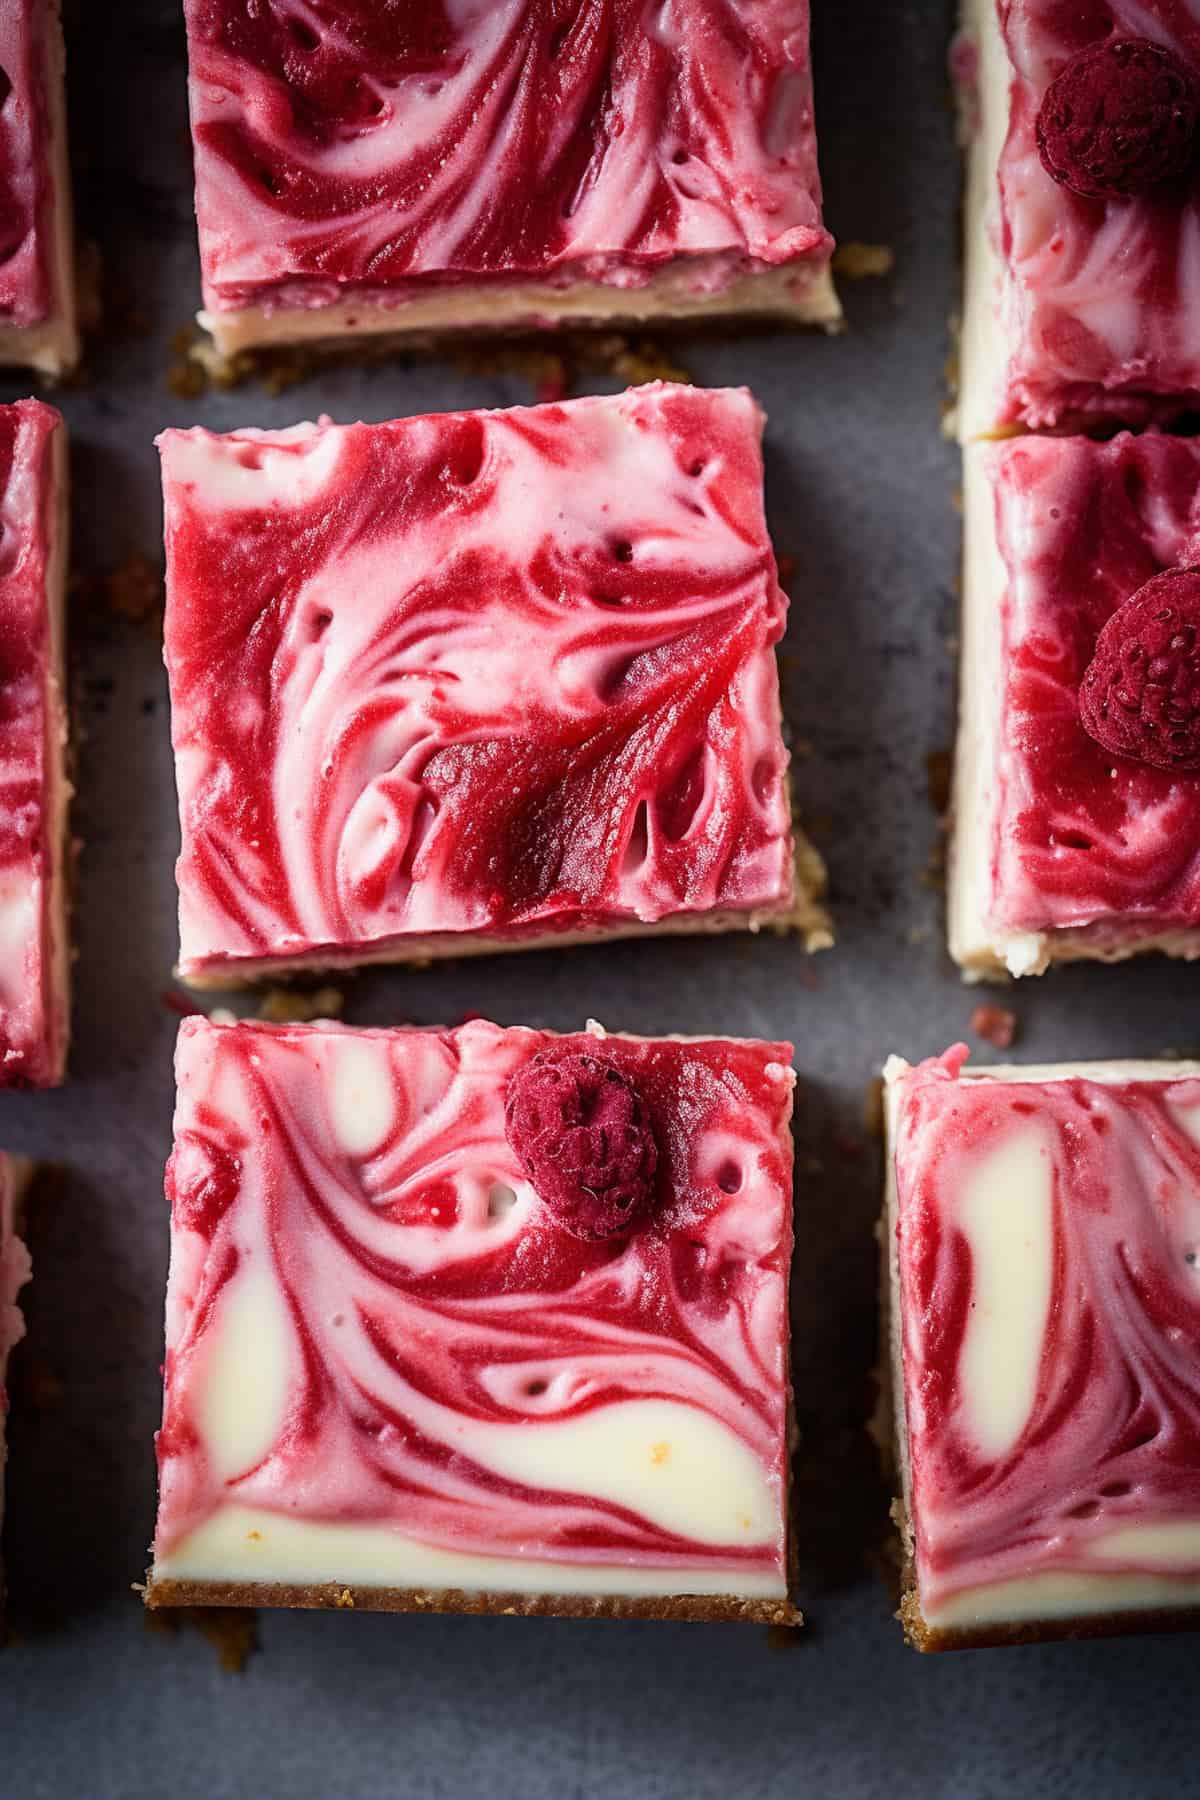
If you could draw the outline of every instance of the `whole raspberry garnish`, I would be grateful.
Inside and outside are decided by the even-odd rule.
[[[582,1239],[601,1240],[629,1229],[651,1199],[658,1155],[652,1127],[635,1087],[610,1060],[589,1054],[541,1051],[510,1076],[504,1109],[508,1141],[526,1170],[539,1197],[566,1230]]]
[[[1036,135],[1041,161],[1054,180],[1086,198],[1110,198],[1139,194],[1183,173],[1193,158],[1200,107],[1200,82],[1191,68],[1170,50],[1143,38],[1113,38],[1081,51],[1064,65],[1045,93],[1036,120]]]
[[[1103,627],[1079,690],[1080,719],[1086,731],[1107,751],[1174,772],[1200,770],[1200,567],[1168,571],[1149,580],[1118,608]]]

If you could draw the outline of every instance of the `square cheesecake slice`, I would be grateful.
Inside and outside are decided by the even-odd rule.
[[[71,371],[78,359],[79,347],[75,313],[72,209],[66,135],[63,40],[58,0],[6,0],[0,14],[0,365],[25,365],[53,378]]]
[[[0,712],[5,726],[0,736],[0,1086],[54,1086],[63,1079],[69,1032],[69,944],[67,915],[68,787],[64,771],[66,719],[63,685],[63,622],[66,555],[66,430],[59,413],[38,401],[25,400],[0,407]]]
[[[814,895],[820,868],[804,846],[796,876],[774,648],[787,613],[762,513],[761,413],[748,392],[661,385],[537,408],[219,435],[168,431],[162,443],[167,549],[166,645],[182,831],[179,875],[182,977],[196,985],[234,985],[272,973],[373,961],[406,961],[642,932],[798,926],[816,947],[830,939]]]
[[[172,1237],[157,1533],[146,1604],[252,1604],[797,1621],[788,1596],[789,1359],[787,1290],[791,1243],[791,1046],[743,1040],[640,1039],[590,1030],[572,1037],[472,1022],[454,1031],[214,1023],[193,1017],[179,1031],[174,1148],[167,1175]]]
[[[1200,580],[1195,571],[1200,513],[1200,441],[1153,434],[1109,440],[1034,437],[968,447],[965,453],[965,541],[960,715],[949,882],[950,950],[970,978],[1040,973],[1051,963],[1082,958],[1116,960],[1151,949],[1190,959],[1200,954]]]
[[[239,0],[185,0],[205,325],[221,353],[313,340],[351,345],[356,339],[755,314],[832,327],[841,319],[829,272],[832,242],[823,225],[812,100],[808,0],[767,0],[751,9],[727,0],[681,5],[664,14],[638,0],[588,0],[569,9],[540,0],[493,6],[387,8],[369,0],[300,13]]]
[[[0,1151],[0,1521],[3,1516],[4,1486],[4,1467],[7,1455],[5,1424],[8,1411],[6,1380],[9,1353],[25,1335],[25,1324],[17,1296],[31,1277],[31,1261],[27,1248],[18,1233],[23,1221],[26,1194],[33,1174],[33,1165],[26,1159]],[[3,1590],[0,1582],[0,1618],[3,1613]]]
[[[1200,230],[1200,161],[1196,156],[1200,100],[1200,15],[1194,5],[1165,0],[1103,0],[1072,7],[1053,0],[966,0],[954,55],[967,147],[964,307],[960,365],[959,428],[963,439],[1018,430],[1160,423],[1200,405],[1200,290],[1192,272],[1195,241]]]
[[[965,1069],[965,1046],[913,1068],[894,1057],[887,1067],[889,1300],[896,1448],[903,1496],[896,1506],[907,1562],[901,1615],[909,1641],[924,1650],[1200,1626],[1200,1145],[1200,1064],[1157,1062]]]

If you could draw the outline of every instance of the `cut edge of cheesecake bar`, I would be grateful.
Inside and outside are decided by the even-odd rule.
[[[361,296],[322,306],[252,306],[201,311],[196,317],[222,359],[248,351],[305,345],[314,349],[344,348],[362,340],[392,340],[411,347],[461,333],[514,334],[562,326],[609,327],[757,317],[839,331],[844,321],[827,257],[808,266],[795,262],[737,275],[720,293],[695,291],[683,270],[670,264],[639,287],[623,288],[597,281],[576,281],[558,288],[542,280],[478,286],[467,283],[438,288],[394,304]]]
[[[51,477],[54,487],[46,577],[49,642],[46,679],[47,847],[51,863],[44,929],[48,937],[48,978],[46,1004],[51,1017],[55,1050],[51,1080],[56,1085],[64,1079],[70,1042],[70,976],[71,954],[70,905],[72,852],[70,805],[74,790],[67,769],[69,731],[66,692],[66,595],[69,534],[69,473],[67,427],[60,419],[51,436]]]
[[[1177,927],[1159,931],[1131,931],[1123,938],[1115,921],[1110,935],[1100,939],[1088,931],[1065,929],[1021,930],[1004,927],[991,917],[992,871],[1004,696],[1004,596],[1010,580],[997,539],[995,496],[989,465],[1006,454],[1003,444],[976,442],[963,448],[963,543],[958,726],[952,790],[952,824],[947,873],[947,916],[949,951],[968,983],[1041,975],[1054,964],[1087,961],[1113,963],[1153,952],[1184,960],[1200,959],[1200,927]]]
[[[1200,1601],[1169,1607],[1133,1607],[1111,1611],[1013,1620],[993,1619],[946,1627],[929,1623],[921,1610],[911,1500],[911,1465],[902,1352],[899,1246],[897,1234],[898,1190],[894,1168],[899,1080],[913,1065],[893,1054],[884,1065],[885,1192],[882,1229],[884,1240],[884,1277],[881,1287],[882,1376],[889,1392],[892,1433],[889,1470],[897,1489],[890,1508],[901,1552],[901,1595],[897,1615],[908,1643],[921,1653],[1108,1637],[1144,1632],[1183,1632],[1200,1630]],[[1200,1077],[1200,1061],[1143,1059],[1105,1062],[985,1065],[964,1069],[958,1079],[1048,1083],[1078,1077],[1098,1082],[1165,1081]]]
[[[795,888],[792,897],[781,908],[717,909],[708,912],[680,913],[652,922],[633,920],[563,931],[536,929],[518,935],[450,932],[387,939],[380,943],[322,949],[291,956],[181,959],[175,971],[177,978],[195,990],[238,990],[266,979],[301,978],[328,971],[345,971],[373,965],[423,967],[438,961],[520,951],[548,950],[638,938],[709,935],[741,931],[799,935],[810,954],[832,947],[835,940],[831,917],[822,902],[828,881],[824,861],[806,836],[794,831]]]
[[[79,361],[80,347],[76,315],[72,195],[68,151],[65,92],[65,47],[58,0],[48,0],[46,7],[45,60],[44,74],[50,134],[49,143],[52,220],[39,219],[40,230],[53,223],[48,235],[52,311],[45,320],[27,326],[0,325],[0,367],[26,366],[53,380],[69,374]]]
[[[974,95],[962,95],[960,103],[966,135],[963,210],[963,302],[958,353],[958,391],[952,422],[961,444],[982,437],[1011,435],[1022,427],[998,422],[1007,358],[1003,332],[1003,305],[1006,271],[995,240],[999,164],[1008,130],[1010,68],[997,13],[997,0],[961,0],[960,29],[976,48]]]

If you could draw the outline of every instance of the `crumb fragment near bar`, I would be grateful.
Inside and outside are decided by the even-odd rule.
[[[1011,1010],[991,1003],[981,1003],[972,1010],[969,1021],[969,1029],[973,1036],[983,1039],[994,1047],[1003,1050],[1011,1047],[1017,1035],[1018,1016]]]
[[[845,240],[835,250],[832,261],[834,274],[854,280],[881,277],[891,273],[895,262],[895,251],[888,245]]]

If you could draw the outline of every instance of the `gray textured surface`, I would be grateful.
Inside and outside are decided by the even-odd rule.
[[[15,1410],[7,1540],[18,1639],[0,1665],[0,1791],[15,1796],[350,1796],[627,1796],[632,1800],[781,1796],[1177,1795],[1194,1790],[1196,1650],[1185,1638],[922,1659],[904,1650],[870,1561],[884,1512],[860,1426],[873,1354],[877,1151],[862,1131],[863,1090],[886,1049],[930,1053],[964,1033],[972,1002],[944,958],[940,897],[918,879],[936,840],[923,759],[951,738],[955,457],[938,439],[937,402],[954,281],[955,160],[943,68],[948,21],[942,4],[815,0],[818,101],[829,220],[840,236],[894,244],[895,276],[846,289],[851,334],[837,341],[772,335],[682,350],[697,380],[751,382],[769,406],[769,503],[778,548],[797,559],[785,673],[789,718],[813,751],[797,768],[799,795],[829,858],[840,939],[836,952],[809,963],[795,944],[726,940],[539,954],[411,975],[366,975],[349,988],[354,1022],[435,1021],[471,1011],[569,1029],[591,1014],[627,1028],[791,1034],[802,1073],[795,1308],[798,1402],[809,1445],[800,1495],[804,1597],[812,1628],[786,1653],[753,1629],[292,1615],[263,1618],[260,1654],[235,1678],[198,1635],[152,1636],[131,1593],[151,1533],[166,1226],[159,1179],[169,1137],[172,1018],[159,997],[171,978],[175,833],[164,680],[153,634],[92,609],[72,622],[81,719],[79,952],[73,1081],[61,1094],[0,1098],[3,1141],[69,1163],[65,1194],[35,1222],[28,1364],[61,1378],[58,1405]],[[165,389],[169,339],[191,311],[196,283],[184,132],[183,35],[171,0],[84,6],[70,45],[84,226],[102,242],[110,291],[143,311],[149,334],[111,333],[89,356],[89,382],[62,396],[74,439],[76,566],[86,574],[158,548],[159,512],[152,434],[165,424],[282,424],[325,408],[340,419],[529,399],[523,379],[463,375],[447,362],[336,372],[270,399],[257,385],[184,403]],[[1153,965],[1068,972],[1017,992],[1021,1056],[1150,1052],[1195,1041],[1196,971]]]

